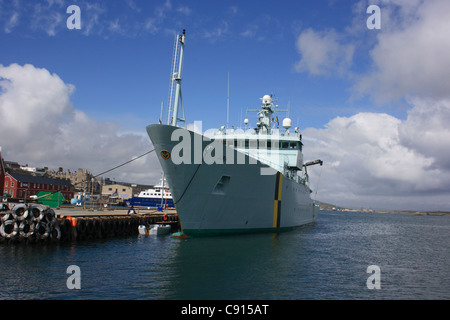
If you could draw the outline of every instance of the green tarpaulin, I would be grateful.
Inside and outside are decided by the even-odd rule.
[[[59,192],[54,193],[50,192],[43,191],[39,191],[37,194],[38,199],[37,201],[42,204],[48,206],[52,208],[56,208],[58,207],[65,202],[65,199],[63,195]],[[48,194],[47,196],[43,197],[41,197],[45,195]]]

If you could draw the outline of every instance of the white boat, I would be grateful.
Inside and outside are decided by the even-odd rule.
[[[141,225],[138,228],[140,236],[141,235],[165,235],[169,234],[171,230],[171,226],[169,225],[158,224],[154,224],[149,226]]]
[[[151,188],[140,192],[139,195],[133,197],[125,201],[126,205],[130,207],[155,207],[170,208],[174,208],[174,206],[171,192],[169,188],[165,179],[163,178],[160,183]]]
[[[90,195],[87,194],[83,192],[78,192],[71,200],[71,204],[74,205],[79,206],[83,206],[85,202],[90,200]]]
[[[185,122],[183,109],[183,118],[178,117],[178,108],[181,98],[181,75],[185,37],[184,33],[178,37],[175,51],[180,55],[173,61],[179,61],[179,68],[173,74],[173,80],[176,84],[174,105],[169,104],[168,124],[152,124],[147,127],[147,132],[152,142],[166,178],[171,188],[173,200],[178,214],[183,232],[188,235],[202,235],[266,231],[275,232],[287,230],[314,222],[317,217],[319,209],[318,204],[311,199],[307,167],[316,164],[323,165],[321,160],[303,163],[302,136],[297,127],[291,132],[291,120],[287,118],[283,120],[283,129],[277,129],[278,118],[275,122],[272,114],[280,111],[270,95],[265,95],[261,100],[261,107],[258,111],[258,121],[255,128],[243,130],[229,130],[224,128],[211,130],[208,135],[195,132],[178,126],[178,122]]]
[[[155,225],[151,225],[150,231],[150,235],[164,235],[169,234],[171,230],[171,226],[170,225],[154,224]]]

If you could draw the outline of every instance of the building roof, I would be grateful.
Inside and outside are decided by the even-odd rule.
[[[70,180],[52,178],[43,176],[37,176],[22,174],[20,174],[12,172],[8,172],[8,174],[14,178],[16,180],[22,182],[34,183],[43,184],[53,185],[68,186],[72,186]]]

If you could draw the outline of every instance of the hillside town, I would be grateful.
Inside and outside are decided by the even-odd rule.
[[[27,164],[23,165],[16,162],[3,159],[0,148],[0,194],[2,201],[28,201],[49,193],[58,193],[64,198],[63,203],[70,203],[71,199],[83,196],[96,201],[100,200],[104,203],[117,204],[121,204],[125,200],[152,186],[125,182],[117,182],[109,178],[99,177],[95,176],[87,169],[80,168],[76,170],[66,170],[62,167],[55,169],[50,169],[47,167],[34,167]]]

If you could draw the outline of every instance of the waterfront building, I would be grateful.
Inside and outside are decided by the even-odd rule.
[[[17,199],[29,200],[31,196],[36,196],[38,192],[42,191],[47,192],[60,192],[67,201],[74,197],[75,189],[72,183],[67,179],[60,179],[47,176],[48,175],[37,174],[32,171],[19,169],[13,162],[10,167],[8,162],[4,161],[1,155],[1,148],[0,151],[0,196],[4,196]]]
[[[108,198],[114,197],[121,201],[131,198],[133,195],[133,188],[129,186],[118,184],[113,184],[111,185],[104,185],[102,188],[102,197],[110,197]]]

